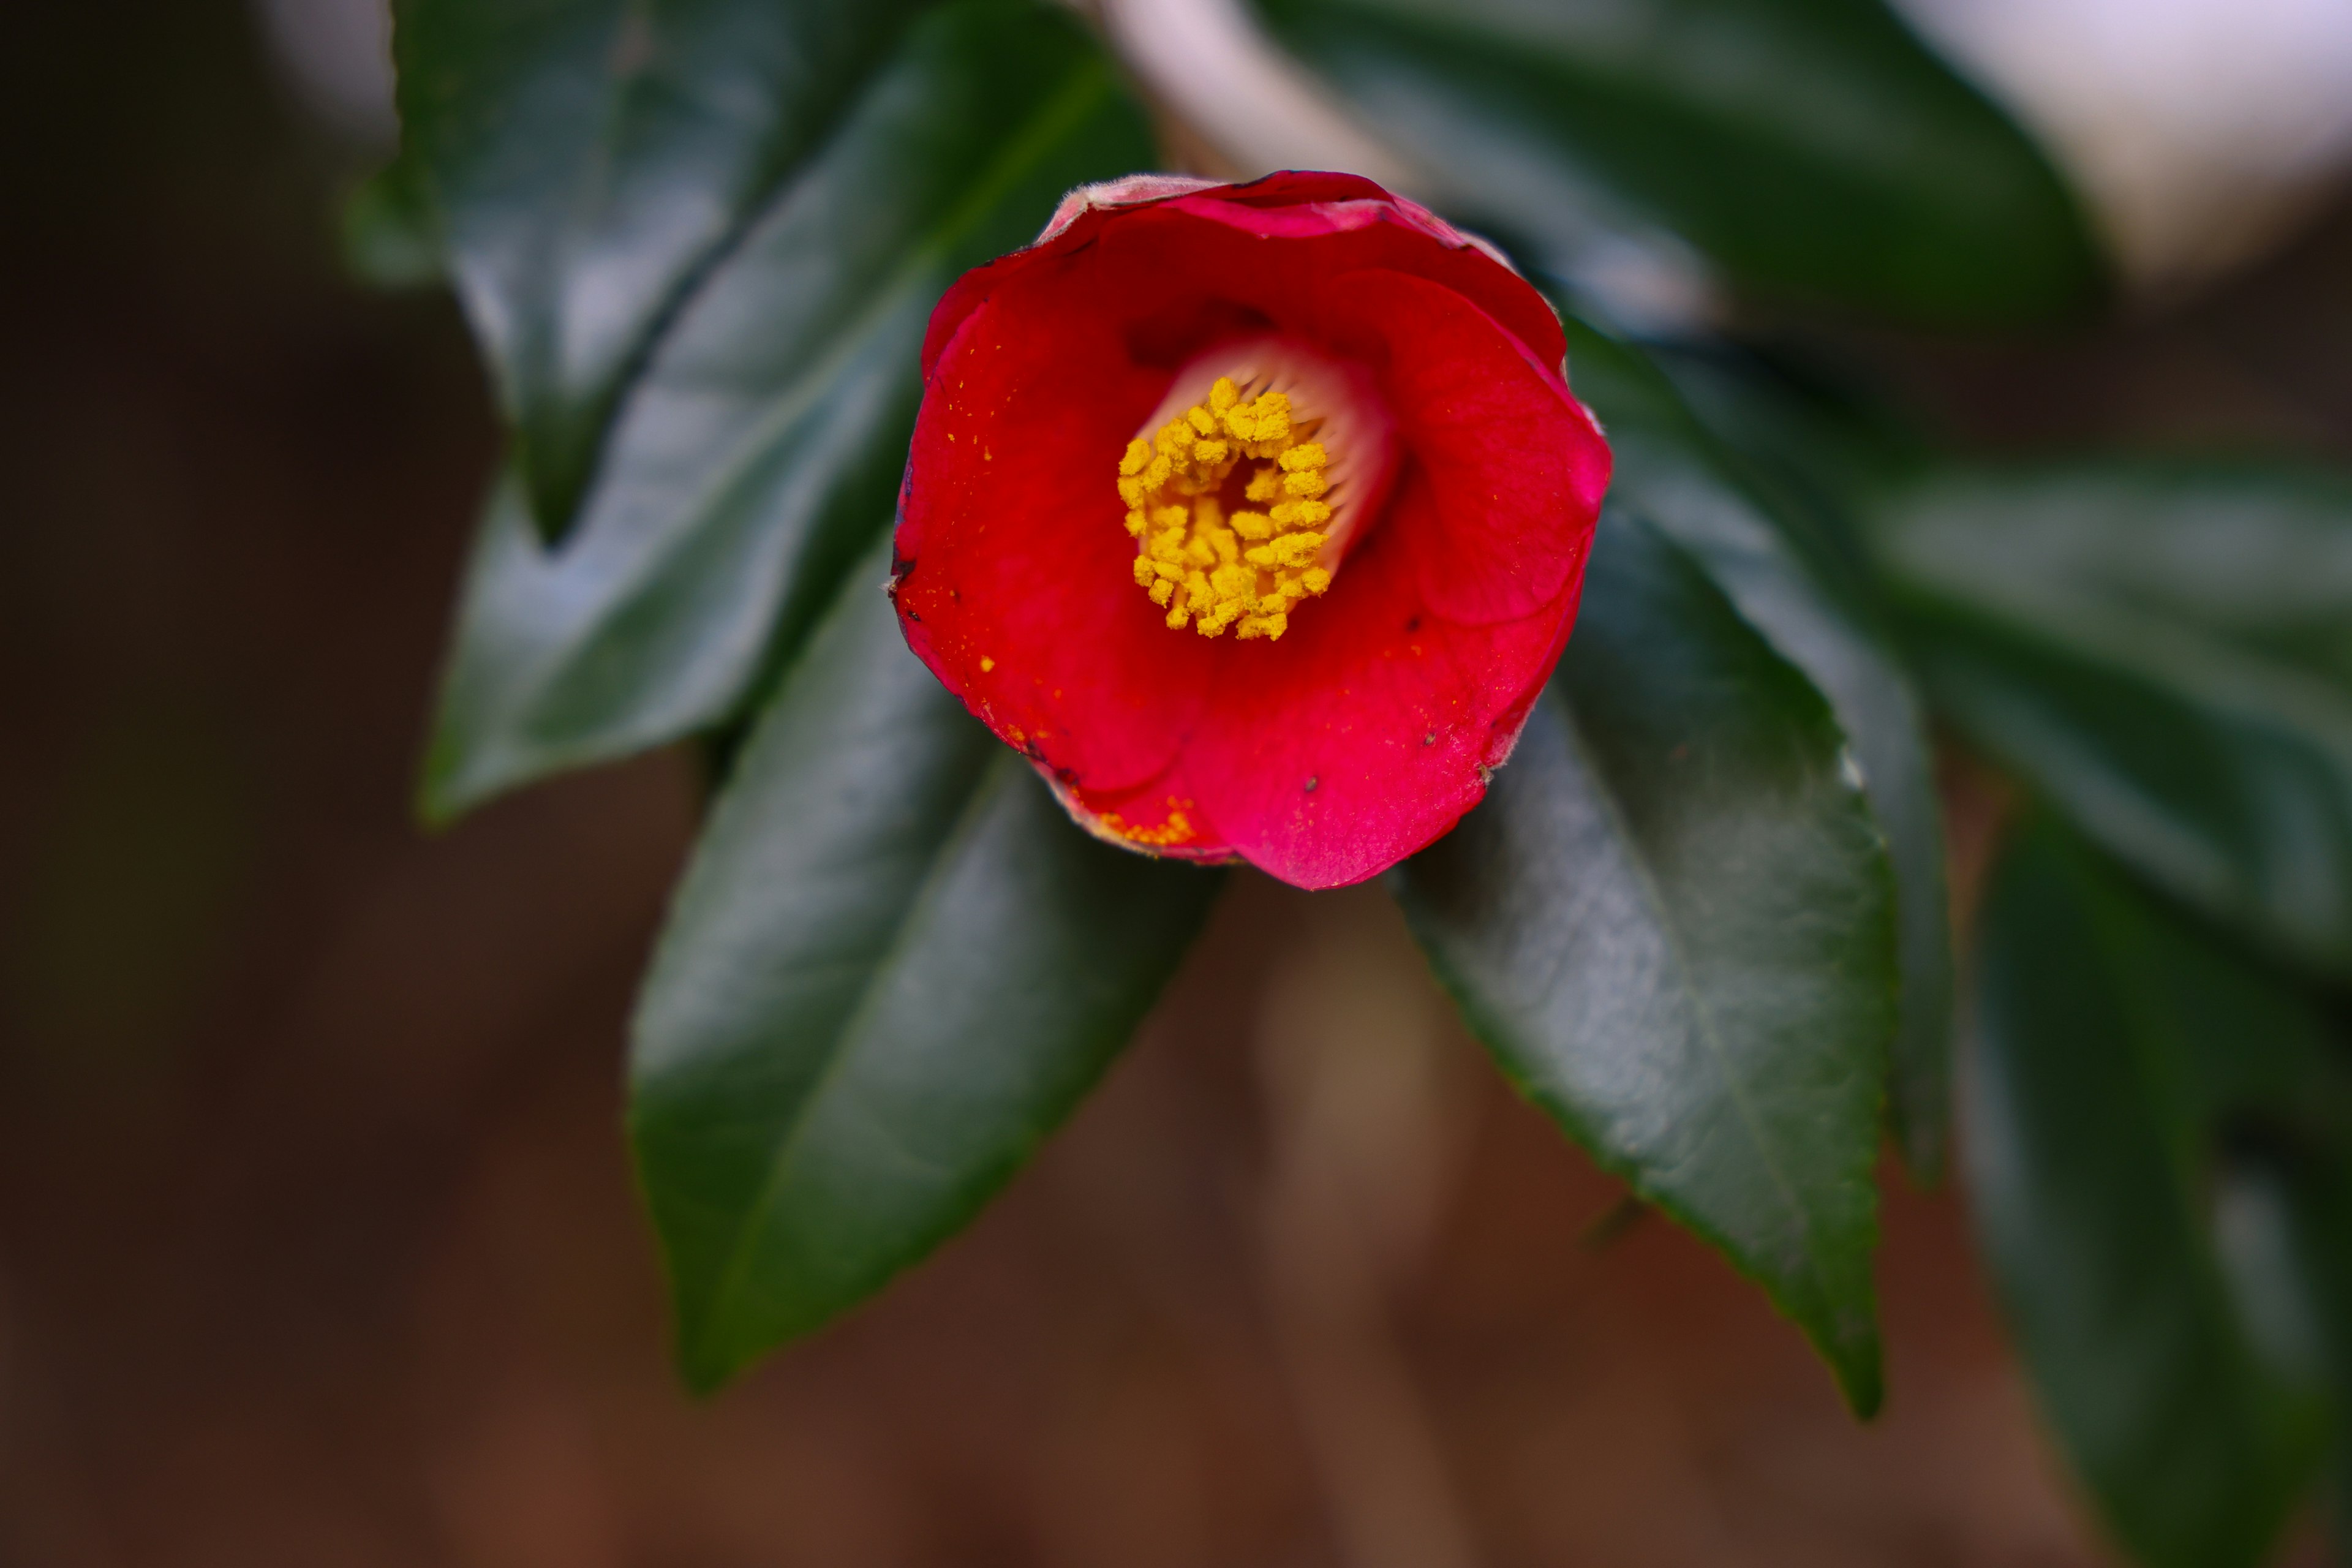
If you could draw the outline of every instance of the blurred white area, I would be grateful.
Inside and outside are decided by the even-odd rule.
[[[255,16],[282,79],[301,107],[336,136],[371,153],[389,153],[397,144],[398,129],[394,107],[389,5],[386,0],[254,0]]]
[[[1300,67],[1273,44],[1239,0],[1098,0],[1106,34],[1153,96],[1205,140],[1244,179],[1284,168],[1322,169],[1363,174],[1400,192],[1412,194],[1422,183],[1397,154],[1327,99]]]
[[[1893,0],[1916,27],[2037,132],[2087,199],[2130,279],[2147,289],[2174,289],[2252,258],[2284,236],[2352,162],[2352,0]]]

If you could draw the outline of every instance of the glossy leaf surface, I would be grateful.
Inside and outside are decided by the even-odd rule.
[[[1655,222],[1681,233],[1738,280],[1778,291],[1949,323],[2013,321],[2073,310],[2096,295],[2102,268],[2077,208],[2041,153],[2001,113],[1949,72],[1876,0],[1260,0],[1278,37],[1339,89],[1365,121],[1436,175],[1451,207],[1509,234],[1543,236],[1559,211],[1598,212],[1620,226]]]
[[[1869,1258],[1876,1237],[1873,1166],[1898,983],[1893,877],[1835,722],[1823,699],[1745,622],[1686,552],[1613,502],[1597,539],[1580,621],[1566,658],[1487,797],[1452,835],[1406,864],[1397,882],[1409,919],[1468,1018],[1519,1088],[1636,1189],[1722,1250],[1813,1339],[1859,1411],[1875,1408],[1881,1377]]]
[[[1893,1047],[1890,1110],[1910,1167],[1924,1177],[1941,1168],[1948,1121],[1953,980],[1942,822],[1920,705],[1866,602],[1849,591],[1806,518],[1752,475],[1700,425],[1670,382],[1636,350],[1570,322],[1572,384],[1607,427],[1617,460],[1614,487],[1694,557],[1748,622],[1826,696],[1861,767],[1866,793],[1897,872],[1903,985],[1902,1019]]]
[[[613,427],[595,489],[577,527],[555,547],[542,544],[518,482],[495,495],[472,563],[425,789],[428,814],[446,817],[519,783],[674,740],[733,714],[769,661],[785,655],[890,511],[919,393],[916,361],[930,307],[949,281],[971,266],[1029,241],[1068,185],[1126,170],[1150,155],[1142,122],[1076,22],[1027,0],[971,0],[929,15],[868,81],[835,136],[801,166],[667,329]]]
[[[438,198],[457,286],[499,384],[532,510],[550,536],[562,531],[586,489],[603,428],[664,319],[772,190],[814,158],[891,51],[918,0],[401,0],[394,31],[404,139]]]
[[[2163,1568],[2241,1568],[2262,1558],[2309,1473],[2322,1430],[2325,1384],[2313,1329],[2319,1305],[2295,1261],[2294,1202],[2256,1154],[2301,1141],[2297,1121],[2330,1140],[2331,1044],[2319,1019],[2296,996],[2155,907],[2052,822],[2027,831],[2004,859],[1985,908],[1979,961],[1979,1052],[1964,1081],[1967,1167],[1985,1250],[2050,1421],[2119,1539],[2139,1561]]]
[[[869,557],[759,720],[696,851],[642,996],[635,1030],[630,1121],[643,1184],[670,1267],[684,1373],[697,1387],[711,1388],[760,1353],[861,1300],[964,1223],[1072,1107],[1139,1023],[1203,918],[1220,874],[1125,853],[1082,836],[1025,763],[996,744],[907,650],[881,585],[883,561]]]
[[[2352,479],[2319,469],[2116,462],[2033,470],[1944,473],[1894,495],[1872,536],[1941,709],[1976,742],[2052,798],[2105,847],[2182,898],[2310,965],[2352,977]]]

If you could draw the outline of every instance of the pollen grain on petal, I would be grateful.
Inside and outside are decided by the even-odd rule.
[[[1131,824],[1115,813],[1106,813],[1097,819],[1102,831],[1122,842],[1146,848],[1168,848],[1192,842],[1199,835],[1186,814],[1192,801],[1171,796],[1166,800],[1166,815],[1158,825]]]

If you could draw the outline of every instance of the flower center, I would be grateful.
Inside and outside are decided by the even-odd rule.
[[[1288,345],[1270,342],[1240,345],[1214,356],[1228,373],[1216,374],[1202,401],[1183,406],[1181,388],[1201,386],[1208,366],[1192,365],[1119,460],[1118,488],[1127,508],[1126,528],[1138,543],[1133,579],[1165,613],[1166,626],[1214,637],[1232,628],[1240,640],[1282,637],[1293,609],[1329,589],[1360,507],[1386,468],[1387,429],[1345,372]],[[1349,446],[1369,447],[1371,473],[1351,470]]]

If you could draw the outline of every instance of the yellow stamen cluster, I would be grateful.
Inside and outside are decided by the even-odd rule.
[[[1245,403],[1232,378],[1220,376],[1202,403],[1159,430],[1150,440],[1133,439],[1119,463],[1118,490],[1129,510],[1125,526],[1139,543],[1134,579],[1166,613],[1166,626],[1214,637],[1233,626],[1240,639],[1280,638],[1296,605],[1328,589],[1332,574],[1317,563],[1329,516],[1326,449],[1295,422],[1287,395],[1270,390]],[[1244,459],[1258,463],[1242,492],[1248,504],[1227,514],[1220,494]]]

